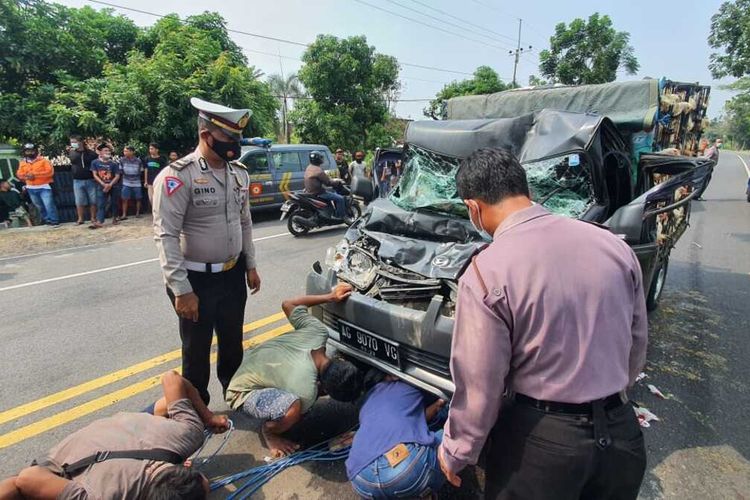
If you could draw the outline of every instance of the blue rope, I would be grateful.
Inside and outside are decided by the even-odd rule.
[[[333,451],[329,451],[329,446],[337,438],[333,438],[301,451],[296,452],[272,462],[245,470],[212,482],[210,489],[213,491],[242,480],[247,479],[237,490],[227,497],[227,500],[243,500],[248,498],[279,473],[290,467],[309,462],[325,462],[342,460],[347,458],[350,450],[349,446]]]

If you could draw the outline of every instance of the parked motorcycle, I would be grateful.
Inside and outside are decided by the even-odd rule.
[[[344,197],[346,208],[346,216],[344,220],[336,217],[334,205],[332,201],[319,198],[315,195],[308,194],[303,192],[291,193],[290,198],[282,205],[280,221],[288,217],[288,222],[287,226],[290,233],[295,236],[301,236],[316,228],[343,224],[350,225],[361,216],[361,209],[358,203],[354,200],[350,188],[342,183],[335,183],[334,190]]]

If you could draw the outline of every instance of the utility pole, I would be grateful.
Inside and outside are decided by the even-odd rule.
[[[519,62],[520,56],[523,52],[524,49],[521,46],[522,20],[520,17],[519,20],[518,36],[517,43],[517,49],[509,51],[509,55],[514,55],[515,60],[514,62],[513,79],[512,83],[513,87],[517,87],[517,67]],[[531,50],[533,47],[529,45],[528,49]]]

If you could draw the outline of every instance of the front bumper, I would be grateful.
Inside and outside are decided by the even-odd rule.
[[[328,304],[311,308],[312,313],[329,328],[329,344],[338,351],[391,374],[395,375],[416,386],[444,398],[449,398],[455,388],[450,376],[449,362],[453,320],[440,314],[443,297],[435,296],[426,311],[412,309],[374,299],[354,292],[345,302]],[[389,365],[365,353],[340,342],[339,320],[344,320],[364,330],[398,343],[401,356],[401,369]],[[336,274],[326,267],[316,272],[317,264],[307,276],[307,294],[327,294],[337,282]]]

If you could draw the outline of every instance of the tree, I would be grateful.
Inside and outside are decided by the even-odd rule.
[[[33,81],[17,94],[0,94],[0,110],[3,116],[14,116],[16,120],[0,120],[0,135],[23,138],[59,148],[66,142],[69,134],[75,132],[114,140],[121,145],[128,143],[144,148],[149,141],[159,141],[165,148],[186,149],[196,144],[196,113],[188,101],[194,96],[236,107],[246,107],[254,111],[247,132],[260,135],[274,130],[277,103],[266,84],[256,78],[243,52],[228,36],[224,20],[218,14],[205,12],[182,21],[175,15],[166,16],[149,28],[134,31],[127,54],[122,54],[123,43],[113,46],[103,34],[99,39],[91,39],[88,54],[103,54],[103,63],[84,72],[74,64],[70,72],[71,61],[61,62],[61,68],[51,67],[45,81]],[[99,20],[98,15],[113,17],[108,11],[94,11],[94,23],[81,30],[85,33],[107,23]],[[62,10],[72,19],[79,19],[85,9]]]
[[[349,149],[370,148],[377,146],[369,135],[370,128],[384,125],[389,118],[387,96],[398,88],[398,78],[399,66],[395,58],[377,53],[374,47],[368,45],[364,35],[342,39],[329,35],[319,35],[302,56],[304,64],[299,73],[299,77],[311,98],[297,103],[291,117],[298,135],[305,142],[320,143]]]
[[[549,85],[549,82],[540,78],[535,75],[530,75],[529,78],[529,86],[545,86]]]
[[[554,35],[550,37],[550,49],[543,50],[540,54],[540,73],[554,83],[560,83],[569,85],[594,84],[610,82],[616,79],[618,69],[623,69],[629,74],[635,74],[640,67],[633,48],[629,43],[630,36],[628,32],[616,31],[609,16],[595,13],[586,20],[578,18],[573,20],[570,24],[560,23],[556,26]]]
[[[139,30],[132,21],[107,9],[97,11],[89,7],[77,9],[35,0],[0,0],[0,104],[0,136],[19,138],[23,141],[45,142],[53,131],[57,117],[48,111],[57,91],[69,92],[85,80],[99,77],[107,64],[125,62],[127,53],[135,46]]]
[[[727,135],[726,139],[733,143],[736,147],[744,148],[750,145],[750,77],[744,77],[726,86],[727,89],[740,92],[725,104],[725,123],[724,130]]]
[[[445,106],[448,99],[459,96],[489,94],[506,90],[512,88],[511,84],[503,83],[496,71],[488,66],[480,66],[474,72],[472,78],[459,81],[454,81],[446,85],[438,92],[436,96],[423,111],[425,116],[434,119],[445,119]]]
[[[713,49],[722,49],[723,53],[711,53],[709,68],[714,78],[718,79],[728,76],[739,78],[750,74],[750,0],[736,0],[724,2],[720,7],[718,12],[711,17],[711,29],[708,42]]]
[[[281,112],[282,118],[281,123],[282,131],[280,136],[284,138],[285,142],[289,144],[291,132],[288,120],[289,106],[289,102],[290,98],[298,98],[304,96],[304,91],[296,73],[290,73],[287,78],[280,74],[273,74],[268,77],[268,83],[272,94],[281,101]]]

